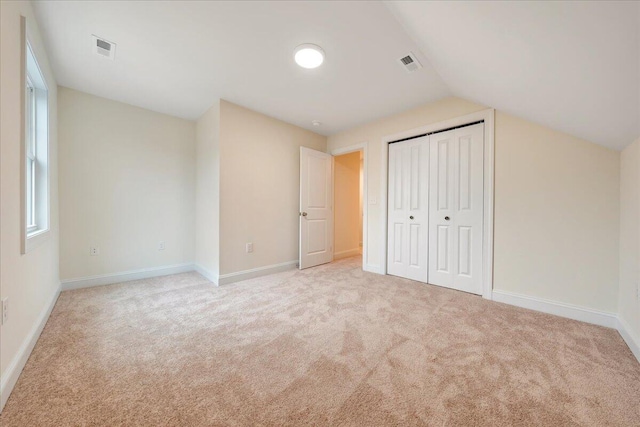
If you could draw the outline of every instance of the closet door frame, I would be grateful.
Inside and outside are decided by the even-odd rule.
[[[483,250],[482,259],[483,268],[482,287],[482,297],[486,299],[492,299],[493,279],[493,249],[494,199],[494,150],[495,144],[494,137],[495,109],[487,109],[481,111],[439,122],[429,124],[384,137],[382,139],[380,191],[381,211],[382,215],[381,228],[382,245],[380,249],[381,257],[380,274],[387,274],[387,230],[388,220],[387,216],[388,174],[388,149],[389,143],[430,133],[470,124],[480,121],[484,122],[484,156],[483,181],[484,186],[483,205],[483,239],[482,246]]]

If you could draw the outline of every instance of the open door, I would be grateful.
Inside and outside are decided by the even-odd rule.
[[[329,154],[306,148],[301,146],[300,151],[300,214],[299,268],[303,269],[330,262],[333,258],[333,157]]]

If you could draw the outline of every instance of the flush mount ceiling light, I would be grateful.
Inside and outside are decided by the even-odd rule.
[[[296,47],[294,51],[294,59],[296,63],[300,66],[304,68],[311,69],[316,68],[322,64],[324,60],[325,55],[323,49],[317,45],[311,44],[303,44]]]
[[[312,123],[312,125],[318,127],[322,125],[322,123],[321,122],[317,120],[313,120]]]

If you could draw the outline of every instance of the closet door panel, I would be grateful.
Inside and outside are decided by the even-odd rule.
[[[389,148],[388,217],[388,224],[387,273],[419,281],[427,282],[428,238],[428,159],[429,151],[428,136],[411,140],[390,144]]]
[[[429,283],[474,293],[482,294],[482,226],[483,204],[483,168],[484,124],[479,124],[430,135],[430,182],[429,249],[431,256],[429,260]]]

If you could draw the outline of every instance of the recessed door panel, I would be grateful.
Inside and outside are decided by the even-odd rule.
[[[394,248],[393,256],[394,262],[398,265],[402,265],[403,261],[403,239],[404,223],[394,223],[394,231],[393,238],[394,244],[393,248]]]
[[[444,137],[437,140],[437,159],[436,164],[437,178],[435,181],[435,190],[437,193],[437,206],[438,210],[445,210],[449,208],[450,188],[450,183],[451,177],[449,172],[451,159],[449,153],[450,153],[451,137]]]
[[[411,146],[410,161],[411,166],[410,171],[410,209],[415,211],[420,209],[420,190],[422,186],[426,185],[426,183],[420,183],[420,149],[426,149],[419,146]]]
[[[393,159],[394,165],[394,181],[394,209],[397,211],[401,211],[404,209],[403,202],[403,195],[404,191],[403,180],[403,169],[402,165],[403,157],[401,152],[399,153],[394,153]]]
[[[409,243],[410,247],[409,254],[409,266],[414,267],[421,268],[420,255],[420,247],[422,243],[420,240],[421,236],[420,230],[422,225],[413,223],[410,224],[409,237],[410,241]]]
[[[437,250],[434,254],[437,256],[436,263],[437,268],[437,272],[448,274],[450,271],[449,261],[450,259],[449,230],[448,226],[441,225],[437,227],[436,240]]]
[[[458,274],[462,276],[471,277],[472,275],[472,267],[471,263],[472,257],[471,251],[472,247],[472,227],[460,226],[458,230],[458,245],[459,249],[458,264]]]
[[[304,221],[308,229],[308,248],[307,253],[310,255],[328,251],[327,233],[327,221],[323,219],[312,220]]]
[[[308,206],[310,208],[318,208],[322,209],[327,207],[327,193],[330,189],[325,186],[325,179],[327,171],[327,158],[316,156],[310,156],[308,159],[308,184],[307,193],[309,197]]]
[[[459,167],[458,178],[458,206],[459,210],[467,210],[471,209],[471,179],[472,175],[471,164],[471,139],[468,137],[463,137],[458,140],[459,149],[458,154],[458,163]]]

